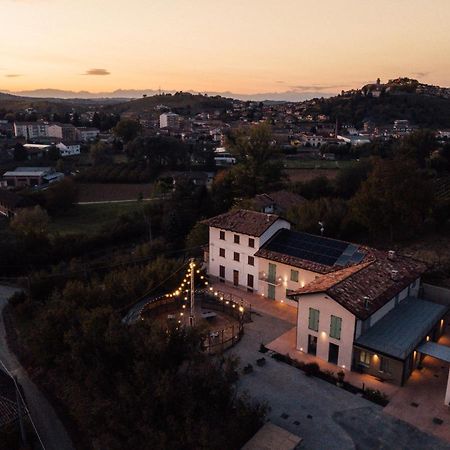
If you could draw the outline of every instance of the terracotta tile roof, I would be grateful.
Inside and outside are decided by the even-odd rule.
[[[327,292],[331,288],[339,283],[343,281],[350,276],[368,266],[371,262],[364,263],[352,266],[326,274],[317,278],[296,291],[292,292],[292,295],[305,294],[321,292]]]
[[[285,212],[286,211],[293,206],[297,205],[305,201],[305,198],[299,195],[289,191],[283,190],[278,191],[266,194],[266,193],[255,196],[252,200],[254,207],[260,209],[274,205],[277,210]]]
[[[290,295],[296,297],[312,293],[324,292],[360,319],[365,320],[418,278],[426,271],[426,265],[419,261],[408,257],[397,255],[391,260],[386,252],[373,249],[368,249],[371,261],[367,262],[332,273],[326,274]]]
[[[273,224],[280,218],[278,215],[272,214],[268,214],[247,210],[235,210],[206,220],[201,222],[209,226],[252,236],[259,237]]]

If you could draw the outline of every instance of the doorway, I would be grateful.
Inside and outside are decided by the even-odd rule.
[[[336,365],[338,364],[339,350],[339,346],[335,344],[331,343],[329,343],[329,349],[328,358],[328,362],[329,362]]]
[[[317,350],[317,337],[312,335],[308,335],[308,354],[310,354],[316,356]]]
[[[233,282],[234,286],[238,286],[239,284],[239,271],[237,270],[233,270]]]

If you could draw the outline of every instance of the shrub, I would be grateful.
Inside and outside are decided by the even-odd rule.
[[[320,368],[318,364],[314,362],[309,363],[305,364],[304,369],[305,372],[307,376],[316,376],[319,374],[320,370]]]
[[[259,352],[264,353],[265,353],[269,350],[268,349],[265,345],[261,343],[260,346]]]
[[[388,396],[382,392],[378,390],[374,390],[367,388],[369,389],[365,389],[363,393],[363,397],[370,401],[371,401],[378,404],[382,406],[386,406],[389,403]]]

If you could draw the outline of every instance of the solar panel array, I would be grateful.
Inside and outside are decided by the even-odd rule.
[[[358,250],[357,246],[325,237],[312,235],[305,233],[294,232],[289,230],[282,230],[274,239],[264,246],[265,249],[277,252],[308,261],[328,266],[338,265],[343,266],[349,263],[358,263],[364,258],[364,254]]]

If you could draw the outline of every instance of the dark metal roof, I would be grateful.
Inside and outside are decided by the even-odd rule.
[[[417,349],[420,353],[431,356],[446,362],[450,363],[450,347],[430,341],[424,343],[420,345]]]
[[[363,347],[402,360],[406,359],[448,310],[447,306],[412,297],[407,297],[396,307],[388,313],[367,331],[355,341],[355,345]]]

